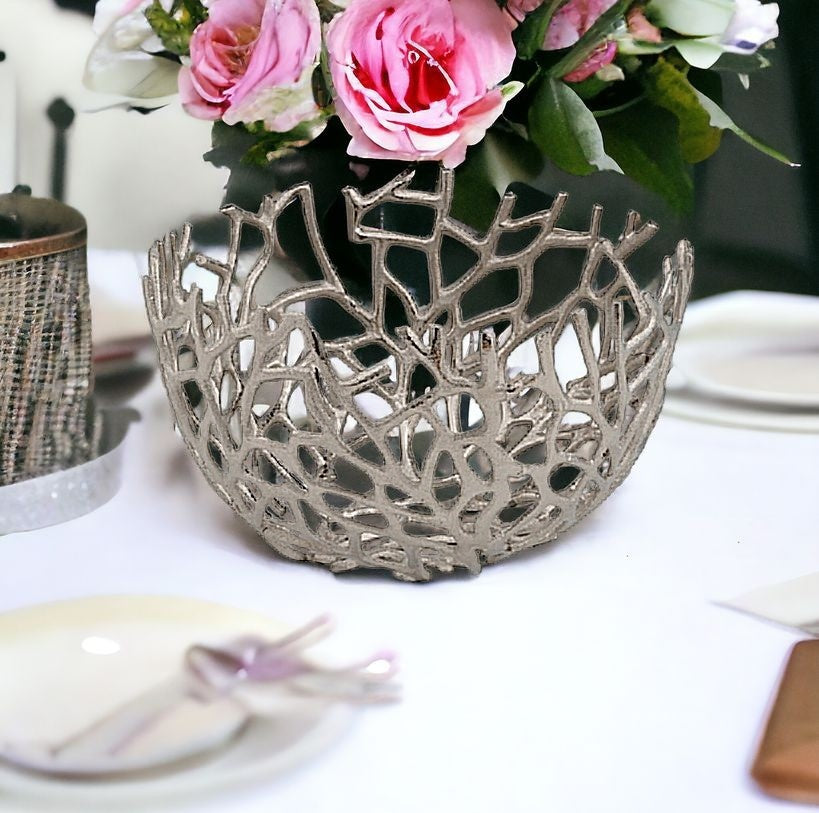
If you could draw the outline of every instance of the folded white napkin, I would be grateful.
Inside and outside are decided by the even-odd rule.
[[[800,629],[814,636],[819,636],[819,572],[781,583],[762,587],[735,598],[719,602],[723,606],[739,610],[776,623]]]

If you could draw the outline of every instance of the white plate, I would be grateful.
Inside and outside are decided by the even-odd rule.
[[[0,738],[57,741],[177,672],[183,653],[192,642],[215,642],[250,633],[276,638],[288,630],[283,625],[253,612],[192,599],[163,597],[122,596],[89,598],[41,605],[0,615]],[[156,805],[184,796],[208,793],[267,780],[305,760],[334,741],[348,725],[351,713],[341,705],[283,719],[253,721],[233,743],[209,756],[166,773],[114,781],[52,779],[0,766],[0,795],[17,797],[20,803],[10,809],[23,809],[31,801],[60,804],[60,809],[112,808],[117,803]]]
[[[690,387],[704,394],[759,405],[811,408],[819,408],[819,329],[812,345],[810,336],[803,336],[799,341],[769,340],[754,338],[714,341],[706,339],[686,342],[680,349],[675,359],[676,367],[685,377]]]
[[[819,298],[777,293],[743,291],[717,296],[694,303],[689,307],[675,354],[664,411],[680,417],[717,424],[769,430],[800,432],[819,432]]]
[[[669,386],[663,408],[664,414],[695,421],[725,426],[771,431],[802,433],[819,433],[819,410],[810,411],[756,407],[741,403],[708,397],[684,387],[678,388]]]
[[[737,292],[694,303],[689,309],[675,356],[675,367],[690,388],[705,395],[758,405],[803,408],[819,408],[819,298],[762,292]]]

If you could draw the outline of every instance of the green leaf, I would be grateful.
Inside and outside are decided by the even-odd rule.
[[[174,13],[178,12],[182,12],[181,18],[183,22],[191,23],[195,26],[208,19],[208,10],[205,4],[200,0],[175,0],[172,9]]]
[[[511,183],[533,181],[542,171],[545,163],[542,153],[528,138],[524,137],[510,124],[508,127],[497,125],[488,131],[483,143],[486,151],[486,163],[491,181],[498,193],[502,195]]]
[[[505,102],[511,101],[516,96],[525,88],[525,83],[518,81],[510,81],[500,87],[501,94]]]
[[[343,6],[339,6],[329,0],[317,0],[317,5],[319,9],[321,19],[323,23],[329,23],[336,15],[344,10]]]
[[[584,101],[593,99],[610,86],[611,82],[599,79],[595,74],[582,82],[577,82],[573,83],[573,89]]]
[[[618,30],[625,30],[625,22],[624,15],[635,0],[617,0],[614,4],[596,20],[594,24],[579,40],[564,57],[549,69],[549,73],[552,77],[559,78],[573,71],[585,62],[599,46]]]
[[[529,126],[531,138],[541,151],[561,169],[576,175],[587,175],[599,170],[622,171],[616,162],[606,154],[600,127],[594,116],[574,90],[562,81],[548,78],[540,85],[529,113]]]
[[[250,132],[242,125],[231,126],[217,121],[212,128],[212,148],[205,156],[205,160],[216,166],[227,168],[230,172],[224,202],[233,203],[249,211],[256,211],[264,196],[276,190],[283,190],[307,181],[313,185],[317,211],[322,219],[338,203],[340,190],[349,184],[363,184],[352,171],[348,162],[339,160],[339,156],[343,155],[349,141],[349,135],[337,117],[332,117],[322,134],[302,148],[285,152],[277,159],[263,166],[247,164],[246,155],[259,138],[259,133]],[[404,167],[397,162],[375,160],[370,166],[367,191],[378,187],[393,177]]]
[[[214,123],[211,132],[211,149],[202,157],[214,166],[232,168],[238,165],[255,143],[257,136],[251,133],[242,125],[228,125],[221,121]]]
[[[713,65],[712,70],[729,72],[741,74],[752,74],[766,69],[771,66],[771,62],[760,50],[750,55],[726,53],[721,56],[717,62]]]
[[[694,90],[702,107],[709,116],[711,125],[722,130],[728,130],[759,151],[790,167],[800,166],[780,152],[757,139],[738,126],[721,107],[700,91]]]
[[[235,169],[240,165],[259,167],[267,167],[288,151],[312,142],[324,127],[323,119],[319,119],[304,122],[288,132],[271,132],[266,129],[263,122],[247,124],[228,125],[223,122],[215,122],[212,131],[212,149],[204,155],[205,160],[215,165]]]
[[[502,121],[488,131],[482,142],[469,150],[466,161],[456,169],[456,181],[452,212],[455,217],[481,231],[485,230],[493,220],[501,197],[512,183],[532,181],[541,173],[545,161],[539,149],[507,122]]]
[[[687,74],[688,80],[695,90],[699,91],[707,96],[721,105],[723,98],[723,78],[722,74],[709,69],[702,69],[690,68]]]
[[[275,132],[267,131],[262,123],[258,123],[250,127],[251,132],[258,132],[257,140],[247,151],[242,158],[243,163],[260,166],[265,166],[282,156],[283,153],[289,150],[304,146],[315,138],[323,125],[318,121],[303,122],[288,132]]]
[[[175,0],[169,12],[165,11],[159,0],[154,0],[153,4],[144,10],[145,17],[154,32],[158,37],[167,51],[179,56],[189,55],[190,38],[195,28],[207,19],[208,13],[206,9],[199,0]]]
[[[675,115],[679,123],[679,140],[683,158],[690,163],[698,163],[710,157],[720,146],[722,135],[721,129],[711,125],[710,116],[700,103],[697,90],[692,86],[686,74],[664,58],[660,58],[645,74],[645,85],[648,99],[658,106],[667,110]]]
[[[673,114],[644,100],[639,104],[601,121],[601,127],[607,151],[619,164],[627,175],[645,187],[660,195],[679,213],[688,213],[693,210],[694,194],[693,178],[690,167],[682,156],[679,140],[677,120]]]
[[[639,56],[644,56],[660,54],[674,47],[678,40],[672,39],[665,39],[659,43],[654,43],[636,40],[631,37],[623,37],[618,42],[618,54],[622,55]]]
[[[530,59],[541,49],[553,16],[569,0],[548,0],[536,10],[527,16],[514,32],[513,37],[516,45],[518,56],[523,59]]]
[[[500,201],[500,196],[491,179],[485,142],[482,142],[468,151],[466,160],[455,169],[456,181],[451,210],[451,214],[457,219],[481,232],[486,230],[491,224]]]

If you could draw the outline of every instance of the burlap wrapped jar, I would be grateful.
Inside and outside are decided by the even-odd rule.
[[[22,194],[0,195],[0,383],[0,485],[10,484],[70,467],[91,459],[93,440],[91,396],[93,385],[91,357],[91,322],[86,260],[86,222],[79,212],[54,200],[33,198]]]

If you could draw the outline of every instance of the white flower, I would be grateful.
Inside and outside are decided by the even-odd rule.
[[[779,7],[776,3],[763,4],[758,0],[736,0],[736,8],[731,21],[722,36],[721,42],[726,50],[738,53],[753,53],[762,45],[778,37],[779,33],[778,23]]]
[[[92,25],[93,30],[100,38],[110,30],[119,49],[124,50],[139,48],[151,52],[162,51],[163,45],[154,34],[145,15],[145,10],[151,5],[153,0],[98,0]],[[174,0],[159,0],[165,11],[170,11]]]
[[[164,49],[143,13],[153,0],[98,0],[92,29],[100,36],[88,57],[83,82],[91,90],[128,98],[145,106],[164,104],[168,97],[177,93],[177,77],[180,66],[176,62],[154,55]],[[161,0],[161,4],[166,11],[170,10],[173,0]]]
[[[677,49],[686,61],[694,67],[706,69],[711,68],[723,53],[753,54],[761,46],[777,37],[779,33],[777,23],[779,8],[778,3],[764,3],[759,0],[651,0],[647,8],[647,13],[654,24],[690,38],[676,44]]]
[[[670,29],[683,36],[700,37],[709,37],[721,34],[729,24],[736,7],[736,0],[651,0],[646,11],[651,21],[660,27]]]

